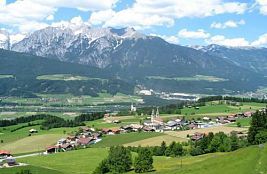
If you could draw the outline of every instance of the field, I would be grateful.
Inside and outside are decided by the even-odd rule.
[[[93,147],[109,147],[117,145],[121,145],[133,142],[138,141],[149,138],[153,137],[157,137],[163,134],[159,133],[152,133],[154,132],[149,133],[143,132],[139,132],[141,133],[129,133],[127,134],[111,135],[103,137],[102,141],[92,146]]]
[[[166,134],[165,134],[160,136],[144,139],[145,140],[136,141],[131,143],[127,143],[123,145],[126,146],[136,146],[134,147],[141,146],[145,147],[148,146],[153,146],[158,145],[159,147],[164,140],[167,143],[165,144],[169,144],[174,141],[179,142],[186,142],[189,140],[185,138],[182,138]]]
[[[40,130],[40,126],[39,125],[26,127],[13,132],[10,131],[28,124],[26,122],[25,124],[21,124],[7,127],[3,128],[0,128],[0,140],[4,141],[0,145],[1,149],[12,150],[10,151],[14,154],[20,153],[33,152],[42,150],[49,145],[52,145],[59,139],[67,136],[67,134],[77,130],[79,128],[57,128],[49,130]],[[32,134],[32,136],[29,136],[29,130],[32,129],[32,128],[38,130],[38,134]],[[37,121],[33,122],[31,123],[36,123]]]
[[[87,80],[94,80],[107,81],[106,79],[96,78],[91,78],[84,76],[80,76],[68,74],[54,74],[52,75],[42,75],[37,77],[38,80],[56,80],[71,81]]]
[[[225,79],[213,76],[195,75],[197,76],[189,77],[170,77],[154,76],[150,76],[146,77],[149,79],[162,80],[167,80],[184,81],[201,81],[216,82],[220,82],[227,81],[227,79]]]
[[[149,172],[152,174],[174,174],[178,173],[185,174],[225,174],[252,174],[256,173],[263,174],[267,173],[267,166],[265,165],[267,162],[267,148],[265,144],[265,148],[260,148],[257,146],[253,146],[246,148],[240,149],[236,151],[227,153],[220,153],[208,154],[195,157],[190,157],[188,156],[180,158],[162,157],[154,157],[154,172]],[[88,174],[92,173],[97,166],[99,162],[107,156],[107,148],[91,148],[82,150],[74,151],[65,153],[61,153],[45,156],[28,157],[20,159],[18,161],[29,164],[31,165],[23,168],[29,168],[33,174],[46,174],[50,169],[51,174],[55,173],[62,174],[69,174],[73,173]],[[15,168],[7,170],[0,170],[0,174],[7,174],[12,173],[9,171],[20,171],[22,168]],[[128,173],[134,173],[133,171]]]
[[[9,78],[15,78],[13,77],[15,76],[11,75],[0,74],[0,79]]]
[[[187,135],[192,135],[196,132],[202,133],[206,133],[206,134],[210,132],[216,133],[220,132],[224,132],[226,134],[230,134],[230,132],[235,131],[247,132],[248,129],[246,128],[233,127],[223,126],[215,126],[213,127],[200,129],[196,129],[183,131],[168,131],[164,133],[166,134],[180,138],[187,138]]]
[[[23,153],[27,153],[31,152],[42,151],[48,146],[52,145],[59,140],[59,139],[64,137],[64,135],[62,134],[47,134],[43,135],[40,135],[32,136],[20,139],[14,142],[6,144],[7,145],[1,146],[1,149],[10,151],[14,154]]]

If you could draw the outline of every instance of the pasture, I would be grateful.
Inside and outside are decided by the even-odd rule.
[[[47,134],[43,135],[38,135],[26,137],[13,142],[7,144],[3,146],[1,146],[1,149],[10,151],[14,154],[22,153],[26,153],[40,151],[44,151],[44,149],[48,146],[55,144],[55,142],[61,138],[65,137],[64,136],[63,134]]]
[[[98,143],[91,146],[95,148],[98,147],[109,147],[113,146],[126,144],[129,143],[146,139],[153,137],[158,137],[163,134],[161,133],[147,132],[143,132],[137,133],[139,132],[135,132],[131,133],[124,134],[112,135],[108,135],[102,138],[102,139],[103,140]]]

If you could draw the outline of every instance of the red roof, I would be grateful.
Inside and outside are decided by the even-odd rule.
[[[84,145],[89,144],[90,141],[94,139],[92,138],[79,138],[78,143],[79,141],[79,143]]]
[[[49,146],[45,149],[49,150],[54,148],[58,148],[58,146]]]
[[[4,150],[0,150],[0,155],[10,155],[12,153],[10,151]]]

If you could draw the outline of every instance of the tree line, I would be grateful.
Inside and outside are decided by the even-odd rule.
[[[267,99],[251,98],[244,98],[229,96],[208,96],[206,97],[201,98],[196,102],[208,102],[212,101],[225,100],[229,100],[237,102],[248,102],[263,103],[267,103]]]
[[[53,128],[65,127],[69,127],[84,126],[84,121],[91,121],[103,118],[105,113],[100,112],[98,113],[88,113],[82,114],[74,118],[76,119],[72,120],[66,120],[62,118],[56,116],[45,114],[41,114],[24,117],[20,117],[10,120],[0,120],[0,127],[4,127],[8,126],[15,125],[22,123],[27,123],[38,120],[44,120],[39,124],[41,125],[41,129],[43,129],[47,130]]]

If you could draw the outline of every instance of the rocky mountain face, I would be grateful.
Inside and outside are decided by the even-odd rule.
[[[212,44],[214,45],[210,45],[202,47],[195,47],[196,49],[211,55],[223,58],[231,62],[236,65],[250,70],[255,72],[262,73],[267,76],[267,48],[244,47],[228,47]]]
[[[71,26],[49,27],[35,32],[30,35],[21,41],[13,45],[12,48],[13,51],[22,52],[33,54],[38,56],[49,57],[54,57],[62,61],[72,62],[77,63],[95,66],[100,68],[104,68],[108,66],[111,62],[109,54],[110,54],[124,41],[128,39],[135,39],[145,37],[144,35],[137,33],[134,29],[130,28],[117,29],[109,28],[105,28],[93,29],[86,25],[80,26]]]

